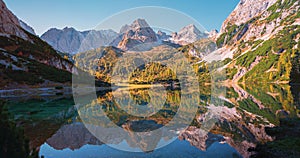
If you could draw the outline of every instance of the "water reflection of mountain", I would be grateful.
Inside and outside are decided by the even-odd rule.
[[[79,149],[86,145],[102,145],[103,143],[99,141],[96,137],[89,132],[82,123],[73,123],[71,124],[63,125],[59,130],[48,139],[47,139],[46,143],[52,147],[57,150],[69,149],[74,150]],[[203,151],[207,150],[212,144],[216,142],[220,142],[225,140],[222,135],[217,135],[210,133],[202,137],[198,133],[199,129],[191,126],[190,131],[186,131],[180,134],[179,139],[182,140],[186,139],[188,141],[194,146]],[[147,134],[144,135],[140,134],[140,139],[136,140],[134,136],[130,135],[134,133],[130,133],[127,135],[116,135],[111,143],[115,144],[119,144],[125,141],[128,146],[132,148],[139,148],[143,151],[149,151],[145,148],[154,148],[148,146],[152,145],[156,145],[155,141],[157,142],[161,140],[156,140],[147,139]],[[177,136],[174,133],[174,137],[168,137],[162,134],[161,139],[165,140],[165,141],[173,139]],[[126,124],[124,128],[130,130],[126,128],[135,128],[133,127],[128,127],[133,125]],[[154,124],[149,122],[148,124]],[[172,132],[171,130],[166,132]]]
[[[253,86],[247,85],[233,85],[232,87],[228,87],[226,94],[221,94],[217,97],[224,100],[225,102],[223,107],[213,106],[207,107],[214,109],[212,110],[219,114],[219,121],[211,131],[213,133],[223,135],[228,143],[241,153],[245,157],[249,157],[250,153],[246,150],[250,147],[255,147],[257,143],[262,143],[268,141],[272,141],[275,139],[267,134],[264,128],[278,126],[280,118],[293,118],[299,116],[299,103],[295,102],[293,98],[298,98],[295,94],[299,94],[299,88],[297,91],[295,87],[291,87],[288,85],[257,85]],[[200,123],[204,116],[199,115],[198,119]],[[292,94],[291,90],[296,90]]]
[[[262,85],[254,86],[235,85],[225,87],[227,91],[213,96],[210,94],[211,87],[201,87],[199,96],[192,99],[199,99],[199,110],[190,128],[184,131],[181,129],[166,131],[167,132],[173,131],[175,136],[179,134],[180,139],[189,141],[191,144],[201,150],[206,150],[215,142],[220,142],[227,143],[238,151],[242,156],[248,157],[252,154],[247,151],[249,147],[254,147],[260,143],[276,139],[266,134],[265,128],[278,126],[280,118],[292,118],[299,117],[299,86],[279,85]],[[57,99],[43,100],[38,99],[15,102],[9,102],[7,107],[8,111],[19,126],[24,127],[26,137],[30,139],[30,148],[37,149],[46,142],[55,149],[60,150],[68,148],[80,150],[85,144],[98,145],[103,144],[91,134],[83,125],[80,118],[76,114],[76,110],[72,98],[55,98]],[[129,131],[129,135],[116,135],[112,143],[117,144],[122,143],[124,139],[130,147],[136,148],[147,149],[147,140],[143,138],[134,140],[130,135],[130,131],[134,129],[130,121],[148,120],[153,121],[159,125],[164,125],[169,122],[177,111],[181,96],[180,91],[169,91],[166,95],[166,103],[162,110],[155,114],[145,118],[137,117],[127,114],[128,111],[124,110],[114,102],[114,97],[111,92],[103,94],[96,100],[84,106],[93,107],[97,104],[101,103],[101,108],[104,109],[106,115],[121,127]],[[212,111],[217,115],[219,120],[207,135],[199,135],[199,131],[208,115],[207,111]],[[145,92],[145,89],[136,89],[129,92],[131,96],[136,103],[149,103],[149,93]],[[223,106],[217,105],[212,105],[212,98],[224,101]],[[173,137],[168,137],[162,132],[161,140],[169,140]],[[99,125],[109,127],[109,123],[105,122]],[[183,109],[189,114],[189,106]],[[126,102],[126,98],[121,98],[120,102]],[[90,120],[91,125],[98,119]],[[128,105],[128,110],[136,110]],[[157,94],[150,94],[154,96]]]
[[[88,130],[84,125],[83,123],[77,123],[68,124],[63,126],[53,135],[46,141],[50,146],[57,150],[61,150],[66,149],[68,148],[72,150],[79,149],[85,145],[102,145],[103,143],[92,134]],[[135,140],[133,136],[130,134],[133,134],[129,132],[128,135],[117,134],[112,138],[107,138],[110,143],[113,144],[119,144],[125,141],[128,145],[129,147],[134,148],[139,148],[143,150],[141,151],[149,151],[146,149],[150,144],[154,144],[152,139],[148,139],[141,134],[140,136],[141,140]],[[131,129],[133,125],[129,124],[125,124],[127,131]],[[155,123],[147,123],[150,124],[155,125]],[[99,127],[94,127],[97,128]]]
[[[34,97],[36,99],[30,99],[26,98],[26,100],[10,101],[6,102],[6,106],[11,117],[16,123],[19,126],[23,127],[25,136],[30,140],[29,143],[31,149],[35,150],[39,150],[39,146],[41,145],[59,129],[63,124],[76,115],[76,108],[72,105],[74,105],[73,98],[66,98],[59,96],[51,97],[45,99]]]
[[[82,123],[73,123],[75,124],[70,124],[62,126],[59,130],[46,141],[50,146],[57,150],[62,150],[68,148],[72,150],[79,149],[83,146],[88,144],[95,145],[101,145],[102,143],[94,136],[88,131]]]

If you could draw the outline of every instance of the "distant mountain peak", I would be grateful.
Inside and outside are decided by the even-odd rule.
[[[76,29],[75,28],[66,26],[66,27],[62,29],[65,31],[76,31]]]
[[[125,25],[121,27],[120,32],[120,33],[124,33],[130,30],[135,31],[141,28],[148,28],[150,27],[148,23],[147,23],[145,19],[137,18],[139,19],[134,20],[131,25],[125,24]]]
[[[194,24],[190,24],[182,28],[179,32],[179,34],[187,32],[198,34],[201,34],[201,32]]]
[[[189,29],[198,30],[198,29],[194,24],[190,24],[182,28],[185,29]]]
[[[60,29],[56,28],[49,28],[48,31],[58,31]]]
[[[119,42],[118,47],[119,48],[123,50],[128,50],[134,48],[139,45],[141,44],[157,42],[157,38],[155,33],[153,30],[146,21],[145,19],[139,19],[141,18],[137,19],[130,25],[125,25],[121,28],[120,32],[124,34],[121,41]]]
[[[203,38],[206,38],[207,36],[207,34],[203,32],[202,32],[193,24],[189,24],[181,29],[178,33],[173,33],[172,36],[172,41],[177,44],[185,45],[191,43],[192,43]]]
[[[140,19],[140,18],[136,20],[131,24],[131,27],[135,29],[144,28],[150,27],[146,21],[145,19]]]
[[[50,29],[41,36],[41,38],[49,44],[55,49],[61,52],[73,54],[75,54],[81,51],[86,51],[92,49],[98,48],[102,46],[106,46],[111,44],[112,41],[118,37],[117,33],[111,30],[90,30],[81,32],[72,27],[66,27],[61,30],[60,29],[52,28]]]

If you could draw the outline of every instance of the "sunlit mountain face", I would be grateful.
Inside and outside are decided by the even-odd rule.
[[[300,2],[296,0],[241,0],[229,16],[224,21],[220,31],[214,30],[209,32],[196,23],[187,23],[180,29],[172,31],[152,25],[154,19],[141,17],[122,23],[119,31],[114,28],[102,29],[88,29],[82,32],[70,26],[62,29],[51,28],[39,37],[31,26],[20,19],[0,0],[0,122],[0,157],[6,158],[35,157],[45,158],[120,157],[179,157],[300,157],[300,81],[300,19],[299,14]],[[152,7],[146,7],[142,10],[147,14]],[[165,8],[159,8],[162,14]],[[136,7],[133,11],[141,9]]]

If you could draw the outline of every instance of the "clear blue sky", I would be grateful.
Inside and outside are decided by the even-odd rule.
[[[144,6],[158,6],[170,8],[183,12],[192,17],[202,24],[207,30],[218,29],[221,27],[222,23],[235,7],[240,0],[167,0],[96,0],[4,0],[8,8],[13,11],[13,13],[23,20],[35,29],[36,33],[40,35],[49,29],[54,27],[56,28],[73,27],[78,30],[87,30],[95,27],[100,22],[110,16],[126,9]],[[127,22],[131,24],[131,21]],[[173,25],[176,25],[175,21]]]

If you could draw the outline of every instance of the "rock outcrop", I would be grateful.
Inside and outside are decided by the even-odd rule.
[[[25,30],[30,33],[34,35],[36,35],[36,34],[33,28],[23,21],[21,20],[19,20],[20,26]]]
[[[215,29],[213,30],[211,30],[208,34],[208,38],[212,39],[214,42],[216,40],[218,35],[219,35],[219,31]]]
[[[171,37],[171,36],[166,34],[166,33],[161,31],[160,29],[157,33],[157,38],[162,41],[166,41],[170,39]]]

